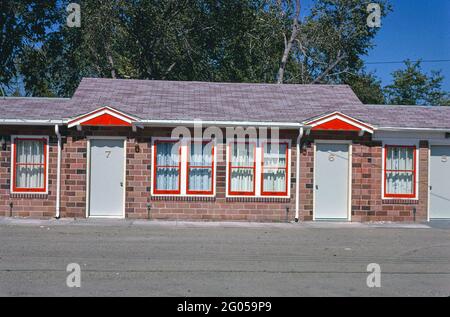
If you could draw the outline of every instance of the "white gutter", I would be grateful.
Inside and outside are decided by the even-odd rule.
[[[449,129],[437,128],[408,128],[390,127],[380,127],[375,130],[377,131],[393,131],[393,132],[397,131],[401,132],[402,131],[421,132],[450,132],[450,127]]]
[[[55,125],[55,132],[57,136],[58,141],[57,158],[57,174],[56,195],[56,211],[55,218],[58,219],[60,218],[60,202],[61,182],[61,167],[62,147],[62,141],[61,136],[58,125]]]
[[[246,126],[269,127],[277,127],[291,129],[297,129],[301,127],[307,127],[306,125],[296,122],[263,122],[241,121],[211,121],[189,120],[140,120],[132,123],[136,126],[154,126],[158,127],[177,126],[193,126],[198,125],[223,127],[232,126]],[[0,124],[11,125],[67,125],[70,120],[65,119],[63,120],[39,120],[17,119],[0,119]]]
[[[0,124],[9,125],[23,125],[27,126],[34,125],[46,125],[50,126],[57,125],[55,124],[61,125],[65,123],[64,120],[37,120],[17,119],[0,119]]]
[[[134,124],[141,124],[145,126],[175,126],[179,125],[184,126],[192,126],[196,125],[213,126],[248,126],[269,127],[292,128],[299,128],[305,126],[301,123],[287,122],[262,122],[240,121],[211,121],[189,120],[142,120]]]
[[[297,139],[296,150],[297,155],[296,166],[296,194],[295,201],[296,199],[296,204],[295,209],[296,207],[295,214],[295,222],[298,222],[299,220],[300,197],[300,160],[301,150],[300,145],[301,147],[301,140],[303,136],[304,132],[304,130],[302,126],[299,130],[299,134]]]

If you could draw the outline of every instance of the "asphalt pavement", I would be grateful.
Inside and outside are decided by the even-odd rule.
[[[162,222],[131,221],[55,220],[47,221],[0,218],[0,296],[180,296],[185,297],[210,296],[450,296],[450,224],[444,222],[428,224],[367,224],[349,223],[269,224]],[[381,270],[380,287],[368,287],[367,279],[371,273],[366,270],[371,263],[378,264]],[[80,287],[68,288],[67,277],[75,271],[67,272],[67,266],[72,263],[80,266]]]

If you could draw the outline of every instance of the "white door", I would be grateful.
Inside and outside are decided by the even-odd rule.
[[[124,140],[102,139],[90,139],[90,165],[89,202],[89,216],[94,217],[115,217],[120,218],[124,216]]]
[[[344,221],[348,220],[349,202],[349,144],[344,144],[317,143],[315,157],[315,170],[314,191],[315,189],[314,210],[315,220],[340,220]]]
[[[430,165],[430,204],[429,217],[432,219],[450,219],[450,146],[431,146]]]

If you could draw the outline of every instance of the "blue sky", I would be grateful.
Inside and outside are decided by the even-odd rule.
[[[364,59],[367,62],[402,61],[406,59],[417,60],[450,60],[450,0],[390,0],[394,10],[388,16],[383,19],[381,28],[374,41],[375,46]],[[384,85],[390,84],[392,78],[391,73],[403,66],[399,64],[385,64],[367,65],[367,70],[375,72]],[[422,63],[424,71],[441,70],[446,79],[442,88],[450,92],[450,62],[443,63]],[[305,10],[309,9],[314,0],[303,0],[303,5]]]
[[[450,60],[450,0],[392,0],[393,12],[383,19],[381,28],[375,40],[376,46],[365,59],[367,62],[390,61],[400,61],[408,58],[412,60]],[[395,70],[401,66],[401,64],[383,64],[381,65],[368,65],[367,68],[376,72],[378,76],[382,79],[384,84],[388,83],[391,78],[390,74]],[[441,70],[445,78],[444,89],[450,92],[450,62],[444,62],[442,63],[423,63],[424,70]]]

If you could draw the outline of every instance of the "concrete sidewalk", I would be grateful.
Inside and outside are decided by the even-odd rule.
[[[404,229],[429,229],[435,227],[441,229],[450,229],[450,222],[417,223],[403,223],[385,222],[369,223],[347,222],[326,222],[272,223],[246,222],[210,222],[188,221],[167,221],[145,220],[102,219],[72,219],[68,218],[60,219],[50,219],[46,220],[40,219],[16,218],[0,217],[0,225],[23,226],[41,226],[45,227],[56,226],[108,226],[131,227],[137,226],[154,227],[173,227],[196,228],[269,228],[290,229],[313,228],[345,229],[364,228],[381,228]]]

